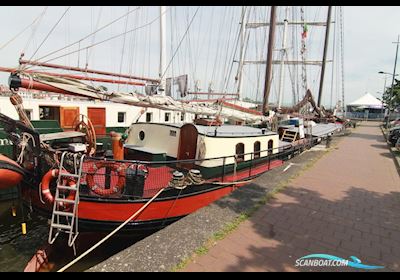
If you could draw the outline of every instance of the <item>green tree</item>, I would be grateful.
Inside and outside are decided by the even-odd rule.
[[[383,100],[389,110],[393,110],[399,107],[400,107],[400,80],[395,79],[395,83],[393,86],[393,94],[392,91],[392,87],[387,88],[387,89],[383,95]]]

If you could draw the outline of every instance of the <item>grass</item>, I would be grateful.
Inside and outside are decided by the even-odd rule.
[[[248,210],[242,213],[236,218],[232,221],[224,225],[222,229],[213,234],[211,238],[207,240],[204,244],[196,249],[192,255],[192,256],[182,259],[180,263],[179,263],[171,269],[172,273],[183,269],[191,262],[197,257],[207,254],[212,247],[218,243],[216,242],[222,240],[232,232],[238,228],[241,223],[245,221],[255,213],[262,206],[267,204],[270,200],[275,198],[275,196],[286,188],[292,180],[298,177],[310,168],[320,159],[330,151],[336,148],[336,145],[332,145],[329,149],[312,159],[306,164],[298,171],[286,180],[282,181],[274,188],[260,199],[260,200],[256,202],[254,206]]]

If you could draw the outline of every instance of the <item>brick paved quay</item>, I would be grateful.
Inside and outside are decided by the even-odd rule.
[[[206,255],[198,256],[182,270],[185,271],[365,271],[360,269],[351,268],[315,267],[295,267],[295,260],[300,257],[315,253],[331,254],[346,259],[354,255],[367,265],[380,265],[386,267],[375,271],[400,271],[400,180],[391,154],[383,137],[378,123],[364,123],[349,136],[341,140],[337,148],[324,156],[314,165],[300,176],[292,181],[288,187],[267,204],[259,209],[253,216],[244,222],[232,233],[212,247]]]

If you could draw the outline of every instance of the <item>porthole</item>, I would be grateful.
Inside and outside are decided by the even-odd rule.
[[[145,136],[145,132],[144,131],[140,131],[139,134],[139,138],[142,142],[144,140]]]

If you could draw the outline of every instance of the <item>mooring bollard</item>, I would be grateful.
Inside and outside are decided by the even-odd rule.
[[[331,136],[331,135],[328,135],[326,138],[326,148],[329,148],[330,147],[331,139],[332,141]]]

